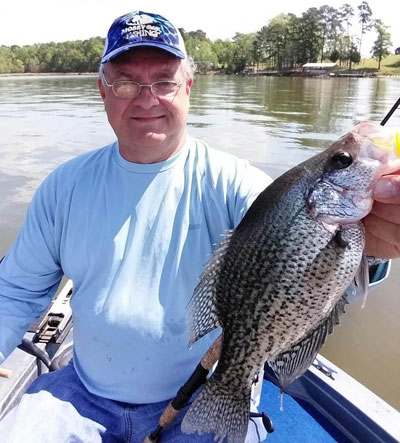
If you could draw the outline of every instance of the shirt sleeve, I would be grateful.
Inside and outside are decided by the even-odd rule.
[[[273,180],[265,173],[252,165],[245,160],[238,168],[235,178],[235,197],[231,202],[230,211],[234,226],[235,227],[240,223],[247,211],[258,196]]]
[[[29,325],[43,313],[48,306],[62,278],[58,247],[55,240],[55,214],[57,202],[55,185],[56,181],[54,172],[41,185],[34,196],[28,210],[25,222],[14,243],[0,264],[0,363],[20,344],[21,340]]]
[[[213,187],[216,197],[216,204],[220,204],[219,209],[221,213],[225,211],[227,216],[228,229],[232,229],[236,228],[258,195],[273,181],[268,175],[256,167],[251,165],[247,160],[239,159],[231,155],[224,154],[217,151],[213,151],[213,158],[211,156],[209,170],[213,172],[213,177],[207,181],[213,183]],[[212,165],[217,163],[218,167]]]

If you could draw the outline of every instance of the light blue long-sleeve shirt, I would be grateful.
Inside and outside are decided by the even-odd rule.
[[[29,324],[43,312],[48,305],[63,274],[73,279],[74,291],[71,299],[74,327],[74,363],[79,376],[89,391],[101,396],[132,403],[148,403],[172,398],[198,363],[216,334],[209,334],[189,349],[185,321],[185,309],[204,266],[224,233],[238,224],[259,192],[271,182],[270,178],[247,162],[210,148],[200,141],[188,138],[184,148],[172,158],[156,164],[137,164],[126,161],[120,154],[117,143],[75,158],[55,170],[42,184],[34,196],[21,232],[0,266],[0,362],[18,345]]]

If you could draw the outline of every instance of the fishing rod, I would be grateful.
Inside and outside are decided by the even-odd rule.
[[[159,442],[161,431],[173,421],[180,411],[187,403],[193,394],[200,386],[206,382],[207,376],[210,370],[218,360],[221,352],[222,336],[221,334],[209,348],[202,358],[195,370],[184,385],[179,390],[176,396],[168,405],[160,417],[158,427],[143,440],[143,443],[154,443]]]
[[[208,374],[218,360],[221,352],[222,340],[222,335],[220,335],[209,348],[202,358],[195,370],[183,386],[179,390],[176,396],[168,405],[160,417],[158,426],[155,430],[145,437],[142,443],[158,443],[160,440],[160,435],[163,429],[167,426],[174,420],[181,410],[189,401],[191,397],[196,391],[201,386],[207,381]],[[261,418],[264,427],[268,433],[274,432],[274,427],[270,418],[263,412],[259,413],[255,412],[250,412],[250,419],[257,418]]]
[[[398,107],[399,107],[400,103],[400,97],[399,97],[395,104],[394,104],[390,110],[381,122],[380,125],[383,126],[384,126],[389,119]]]

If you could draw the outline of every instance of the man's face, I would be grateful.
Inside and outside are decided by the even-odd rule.
[[[109,121],[119,140],[121,154],[129,161],[149,163],[163,160],[171,156],[181,148],[185,140],[190,91],[193,79],[186,80],[182,60],[170,55],[164,51],[150,48],[142,48],[126,52],[104,66],[105,78],[109,84],[123,80],[129,80],[142,84],[150,84],[156,81],[174,81],[182,85],[174,97],[154,97],[149,87],[142,88],[138,97],[132,99],[122,98],[115,96],[112,89],[102,84],[99,78],[99,89],[104,102]]]

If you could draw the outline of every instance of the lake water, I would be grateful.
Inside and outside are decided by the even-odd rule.
[[[302,78],[199,76],[192,87],[191,110],[188,123],[190,134],[203,139],[213,146],[248,160],[275,177],[324,148],[361,120],[371,120],[380,122],[400,95],[400,79],[340,78],[324,79]],[[81,153],[110,143],[115,137],[108,124],[96,86],[96,76],[66,76],[30,77],[0,77],[0,186],[0,256],[4,255],[20,228],[29,202],[35,190],[46,175],[59,164]],[[395,260],[388,280],[370,294],[366,308],[362,310],[359,302],[352,304],[342,318],[342,326],[337,328],[322,351],[325,356],[352,375],[400,411],[400,293],[400,260]],[[387,126],[400,128],[400,109],[388,121]]]

